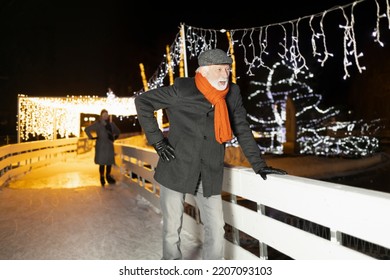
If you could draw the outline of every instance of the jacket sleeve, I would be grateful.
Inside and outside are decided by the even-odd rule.
[[[84,131],[89,139],[93,139],[93,137],[92,132],[96,130],[96,123],[94,123],[90,125],[85,128]]]
[[[166,87],[162,87],[145,92],[135,98],[135,104],[137,112],[137,116],[140,124],[145,133],[147,139],[149,144],[153,144],[163,139],[164,136],[158,125],[158,122],[155,115],[155,111],[169,107],[172,104],[176,102],[176,91],[174,86],[168,86]]]
[[[238,86],[233,84],[232,89],[231,96],[229,96],[229,114],[234,135],[236,136],[242,150],[245,156],[251,165],[256,174],[259,170],[267,165],[261,154],[261,151],[256,142],[251,129],[250,128],[247,118],[247,112],[243,104],[241,95]]]
[[[114,139],[117,139],[119,136],[121,132],[117,125],[113,122],[111,123],[112,125],[112,129],[114,137]]]

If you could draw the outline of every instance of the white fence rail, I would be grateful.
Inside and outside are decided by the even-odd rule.
[[[24,174],[35,168],[42,167],[65,159],[70,156],[76,156],[76,154],[84,152],[90,148],[90,144],[87,138],[68,138],[70,139],[46,140],[27,142],[16,144],[5,145],[0,147],[0,187],[7,183],[10,179]]]
[[[310,260],[339,259],[388,259],[390,254],[390,219],[386,218],[390,210],[390,194],[288,175],[284,176],[271,175],[265,182],[249,168],[225,168],[223,191],[224,214],[227,232],[225,259],[269,259],[273,258]],[[116,143],[117,164],[128,179],[126,183],[135,189],[156,207],[159,208],[159,184],[153,180],[154,171],[158,158],[154,151],[129,145]],[[188,195],[186,201],[188,210],[184,220],[184,229],[202,240],[201,222],[194,199]]]

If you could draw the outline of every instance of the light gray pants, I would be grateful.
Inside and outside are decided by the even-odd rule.
[[[200,183],[195,196],[196,203],[200,211],[200,215],[204,230],[204,239],[202,253],[203,260],[219,260],[224,258],[224,226],[225,224],[223,216],[221,195],[216,195],[208,197],[204,197],[202,183]],[[180,235],[182,227],[184,208],[185,194],[171,190],[161,185],[160,190],[160,200],[163,219],[163,254],[162,259],[166,260],[183,259],[180,247],[181,240]]]

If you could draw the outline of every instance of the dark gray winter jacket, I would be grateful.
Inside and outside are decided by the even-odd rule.
[[[194,78],[177,78],[172,86],[162,87],[148,91],[138,96],[135,101],[139,121],[150,144],[154,144],[163,138],[163,134],[158,125],[154,112],[160,109],[165,109],[169,120],[169,127],[168,140],[175,150],[176,159],[167,162],[159,160],[154,177],[157,182],[170,189],[184,193],[194,193],[200,175],[202,180],[204,195],[209,196],[221,193],[224,167],[225,144],[218,143],[215,138],[214,127],[214,108],[196,87]],[[247,114],[242,102],[239,86],[231,83],[226,99],[231,127],[245,155],[255,172],[266,165],[247,121]]]

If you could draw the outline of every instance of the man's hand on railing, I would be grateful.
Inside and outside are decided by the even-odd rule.
[[[163,138],[163,139],[152,145],[155,149],[159,156],[163,161],[168,161],[175,159],[175,156],[174,149],[170,144],[166,138]]]
[[[267,175],[270,174],[284,175],[288,174],[287,172],[281,169],[272,168],[271,166],[265,166],[257,172],[265,181],[267,179]]]

